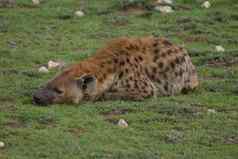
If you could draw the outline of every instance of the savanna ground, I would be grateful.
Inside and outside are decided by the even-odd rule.
[[[89,159],[93,158],[116,159],[202,159],[236,159],[238,155],[238,9],[237,0],[211,0],[212,5],[211,9],[201,9],[199,1],[191,0],[177,0],[174,14],[162,14],[155,11],[131,8],[124,10],[118,0],[88,0],[86,4],[78,0],[45,1],[38,7],[33,7],[30,0],[18,0],[16,8],[0,9],[0,140],[7,145],[0,150],[0,159],[38,159],[42,158],[53,159]],[[38,72],[38,68],[50,60],[62,60],[68,63],[75,63],[95,53],[96,49],[103,46],[105,42],[112,38],[120,36],[143,36],[151,34],[168,37],[171,41],[185,46],[189,51],[193,61],[197,67],[201,84],[197,90],[189,94],[172,97],[163,97],[156,99],[149,99],[142,102],[115,101],[95,102],[86,102],[79,105],[54,105],[50,107],[37,107],[32,104],[31,95],[37,87],[52,77],[58,71],[52,71],[48,74],[42,74]],[[120,128],[115,124],[121,117],[130,123],[128,128]],[[73,16],[73,12],[81,8],[85,10],[86,16],[80,18]],[[226,52],[218,52],[214,49],[216,45],[221,45],[226,48]]]

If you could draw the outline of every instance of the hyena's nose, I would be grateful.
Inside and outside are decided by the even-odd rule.
[[[33,99],[34,103],[35,104],[43,106],[46,106],[48,104],[44,99],[44,98],[40,96],[40,95],[36,93],[36,94],[33,95]]]

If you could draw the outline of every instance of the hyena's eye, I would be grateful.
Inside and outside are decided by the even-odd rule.
[[[63,94],[63,91],[58,88],[54,88],[54,91],[58,94]]]

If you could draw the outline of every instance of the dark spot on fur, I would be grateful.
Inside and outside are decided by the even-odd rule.
[[[159,68],[163,68],[164,64],[163,62],[159,62],[158,64]]]
[[[184,51],[183,50],[183,48],[182,47],[178,47],[178,52]]]
[[[118,59],[115,58],[113,61],[115,61],[113,62],[117,64],[118,63]]]
[[[180,63],[180,61],[179,57],[176,57],[175,59],[175,63],[178,64]]]
[[[157,82],[160,84],[163,82],[159,79],[157,79]]]
[[[128,91],[132,92],[135,92],[135,89],[131,89]]]
[[[156,42],[154,42],[153,47],[157,47],[158,43]]]
[[[134,58],[136,62],[138,62],[140,61],[136,58],[138,57],[136,57]]]
[[[129,73],[129,71],[126,67],[125,72],[128,73]]]
[[[123,73],[122,71],[119,75],[119,79],[121,79],[123,77]]]
[[[175,67],[175,63],[172,61],[170,64],[172,69],[176,68]]]
[[[183,69],[180,69],[179,72],[179,76],[182,76],[184,72]]]
[[[107,71],[108,73],[112,73],[113,71],[113,69],[112,68],[108,68]]]
[[[143,58],[140,56],[138,56],[139,60],[142,61],[143,61]]]
[[[168,79],[168,77],[166,73],[163,74],[164,79]]]
[[[161,55],[162,58],[165,58],[166,57],[166,53],[164,51]]]
[[[156,67],[152,67],[152,71],[155,75],[157,71]]]
[[[166,66],[164,70],[165,73],[169,71],[170,70],[169,66]]]
[[[132,82],[133,78],[134,77],[129,77],[129,81],[130,79]]]
[[[168,84],[167,82],[164,86],[165,91],[168,91]]]
[[[147,82],[143,82],[143,84],[147,87],[148,86]]]
[[[146,96],[148,94],[147,90],[144,90],[143,92]]]
[[[157,62],[157,61],[159,57],[158,55],[155,55],[153,59],[153,62]]]
[[[185,61],[186,54],[185,56],[181,57],[181,63],[184,63]]]
[[[186,85],[187,84],[190,83],[190,80],[185,80]]]
[[[146,89],[145,86],[142,86],[141,89],[144,90]]]
[[[138,65],[136,64],[133,65],[137,68],[138,68]]]
[[[130,59],[128,58],[126,59],[127,63],[130,63]]]
[[[136,81],[134,84],[134,86],[137,90],[139,87]]]
[[[124,66],[125,64],[124,60],[123,62],[122,60],[120,63],[120,66]]]
[[[126,49],[131,50],[135,48],[136,48],[136,46],[130,45],[126,47]]]
[[[103,82],[103,78],[98,78],[99,83],[100,82]]]
[[[176,78],[179,74],[178,72],[175,72],[175,73]]]
[[[171,46],[173,44],[171,42],[167,40],[163,40],[163,44],[167,46]]]
[[[158,54],[159,53],[159,49],[157,47],[154,51],[155,54]]]
[[[155,75],[151,75],[151,79],[155,80]]]
[[[167,55],[171,55],[173,52],[173,50],[169,49],[167,53],[169,54]]]
[[[100,67],[103,68],[104,68],[104,64],[100,64]]]
[[[150,73],[149,72],[148,68],[145,68],[145,73],[149,76]]]
[[[106,74],[103,74],[103,75],[104,80],[107,76]]]

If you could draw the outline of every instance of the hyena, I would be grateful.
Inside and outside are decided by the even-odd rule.
[[[110,100],[142,100],[149,97],[168,96],[175,95],[184,91],[192,90],[198,86],[198,80],[195,67],[192,63],[190,57],[185,49],[172,43],[168,40],[162,37],[158,37],[148,36],[150,37],[134,38],[122,37],[110,41],[105,47],[100,49],[92,56],[82,61],[67,68],[53,79],[48,82],[45,86],[34,93],[33,99],[36,104],[45,105],[56,103],[80,103],[81,101]]]

